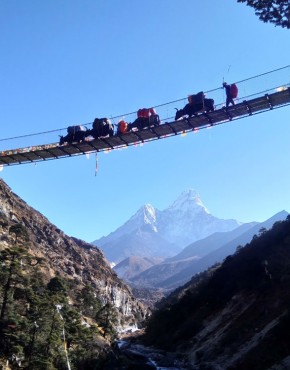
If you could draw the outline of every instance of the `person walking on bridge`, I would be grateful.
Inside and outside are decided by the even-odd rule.
[[[226,108],[228,108],[229,104],[235,105],[235,103],[233,99],[234,99],[232,92],[231,85],[230,85],[225,82],[223,84],[223,88],[225,88],[226,94]]]

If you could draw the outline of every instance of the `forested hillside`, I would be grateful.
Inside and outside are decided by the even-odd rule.
[[[99,249],[89,244],[66,235],[43,216],[28,205],[14,193],[4,182],[0,180],[0,351],[0,367],[6,365],[5,369],[21,368],[34,370],[70,369],[91,369],[103,368],[104,361],[111,350],[110,346],[119,331],[128,328],[134,328],[141,324],[148,314],[147,308],[136,300],[129,289],[115,274]]]
[[[234,255],[228,256],[221,265],[209,270],[204,274],[193,278],[191,282],[174,294],[163,304],[162,308],[155,312],[149,321],[145,337],[148,344],[155,345],[168,350],[177,350],[186,353],[194,369],[212,369],[218,367],[224,369],[268,369],[275,364],[282,363],[290,354],[290,216],[286,220],[275,223],[271,230],[261,229],[258,236],[254,236],[252,241],[244,247],[240,247]]]

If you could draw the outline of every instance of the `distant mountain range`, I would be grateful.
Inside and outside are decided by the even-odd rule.
[[[261,223],[254,222],[242,225],[233,231],[213,234],[206,238],[193,243],[185,248],[179,254],[172,258],[168,259],[157,265],[153,266],[139,274],[131,277],[130,281],[133,285],[160,288],[167,290],[174,289],[184,284],[190,280],[192,276],[205,270],[215,264],[221,262],[229,255],[234,254],[238,246],[244,246],[251,241],[254,235],[258,235],[261,228],[270,229],[275,222],[285,220],[289,213],[285,211],[281,211],[269,219]],[[114,269],[118,274],[118,265]]]
[[[192,276],[205,270],[214,264],[219,263],[229,255],[235,253],[237,246],[243,246],[251,241],[254,235],[259,234],[259,230],[263,228],[269,229],[277,221],[284,220],[289,213],[283,210],[262,223],[255,222],[243,223],[233,219],[227,220],[220,219],[211,215],[202,202],[196,191],[190,189],[180,195],[175,202],[163,211],[159,211],[149,204],[145,205],[123,225],[107,236],[92,243],[102,249],[106,257],[111,263],[118,276],[128,282],[131,286],[155,289],[171,290],[186,283]]]
[[[191,189],[181,194],[174,203],[163,211],[159,211],[149,204],[145,205],[123,225],[108,235],[92,242],[95,245],[103,250],[106,257],[111,263],[118,263],[127,258],[134,256],[152,258],[164,258],[172,257],[181,252],[184,247],[196,241],[204,238],[216,232],[225,232],[233,230],[240,226],[242,222],[232,219],[226,220],[220,219],[210,214],[202,202],[197,192]]]
[[[117,268],[117,272],[118,276],[127,281],[146,270],[147,270],[153,266],[158,264],[162,262],[163,261],[162,259],[147,257],[143,257],[133,256],[127,258],[119,263]]]

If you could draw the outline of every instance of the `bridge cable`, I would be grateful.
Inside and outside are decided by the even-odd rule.
[[[52,130],[29,134],[18,136],[7,138],[0,139],[0,142],[28,137],[47,134],[56,132],[61,131],[67,129],[67,127],[63,128],[55,129]],[[286,66],[273,70],[263,73],[235,82],[237,84],[251,80],[259,77],[279,71],[290,67],[290,65],[286,65]],[[182,98],[180,99],[174,100],[169,102],[160,104],[153,107],[153,108],[157,108],[171,104],[182,101],[186,98]],[[136,111],[128,113],[112,117],[111,120],[134,114],[136,113]],[[206,91],[204,93],[208,93],[212,92],[217,91],[223,87],[219,87]],[[90,122],[82,125],[82,126],[86,126],[92,124],[92,122]],[[251,94],[254,95],[256,94]]]

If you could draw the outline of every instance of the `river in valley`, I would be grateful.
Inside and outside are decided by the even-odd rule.
[[[118,365],[120,370],[148,370],[152,369],[161,370],[186,370],[190,369],[183,356],[175,352],[170,352],[143,345],[141,341],[135,337],[131,338],[130,337],[119,340],[115,343],[114,353],[116,353]]]

